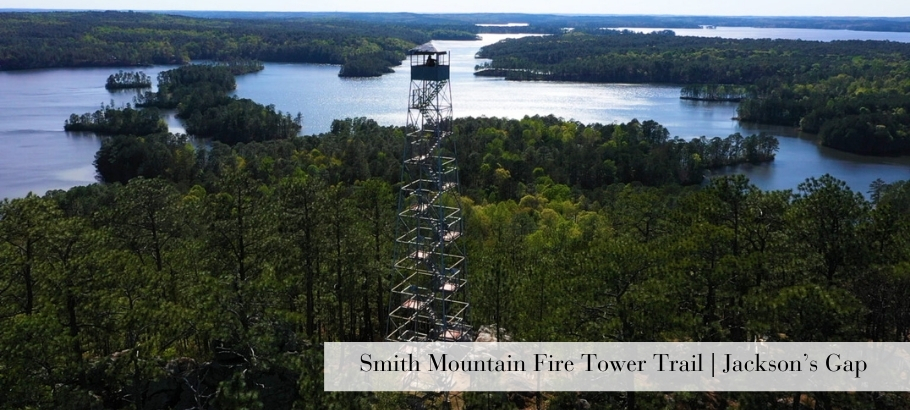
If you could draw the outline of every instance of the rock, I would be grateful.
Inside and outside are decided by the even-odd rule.
[[[486,325],[480,327],[478,331],[477,336],[474,341],[477,342],[495,342],[500,340],[506,342],[512,342],[511,336],[508,335],[505,329],[499,328],[498,332],[495,330],[497,325]]]

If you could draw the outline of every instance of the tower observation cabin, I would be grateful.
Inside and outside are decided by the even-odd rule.
[[[449,56],[447,52],[436,50],[432,44],[428,43],[410,50],[408,53],[411,69],[411,79],[421,81],[448,81],[450,75]]]
[[[402,168],[402,186],[399,192],[395,242],[395,256],[392,271],[392,284],[386,333],[387,341],[473,341],[473,331],[467,320],[470,309],[467,290],[467,262],[461,238],[464,231],[454,144],[449,139],[452,132],[452,112],[449,53],[437,50],[430,42],[408,51],[411,73],[411,81],[408,100],[408,116]]]

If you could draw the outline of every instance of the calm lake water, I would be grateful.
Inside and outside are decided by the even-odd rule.
[[[910,42],[910,33],[902,32],[887,32],[840,30],[806,29],[777,28],[773,29],[746,27],[719,27],[712,29],[626,28],[615,28],[620,30],[625,29],[638,32],[650,32],[660,30],[672,30],[679,36],[715,37],[736,39],[751,38],[763,38],[786,39],[814,41],[857,40],[886,40],[900,42]]]
[[[480,46],[501,40],[508,35],[487,35],[479,42],[436,41],[437,48],[452,51],[452,89],[455,116],[492,116],[518,118],[528,115],[554,115],[587,123],[606,123],[653,119],[668,128],[672,135],[681,137],[726,136],[735,132],[746,134],[767,131],[779,136],[781,148],[776,161],[771,164],[724,170],[720,173],[743,172],[763,189],[791,189],[808,177],[829,173],[848,182],[853,189],[865,192],[872,181],[879,177],[888,182],[910,178],[910,158],[878,158],[857,156],[819,147],[811,136],[799,135],[793,129],[742,124],[734,120],[736,104],[683,101],[679,99],[679,86],[534,82],[510,82],[499,79],[473,76],[473,66],[484,61],[473,58]],[[30,191],[41,194],[50,189],[62,189],[94,182],[93,159],[101,140],[90,133],[67,133],[62,130],[63,122],[70,114],[94,111],[104,102],[123,104],[132,100],[133,92],[110,93],[103,88],[105,79],[117,69],[91,68],[0,72],[0,164],[0,198],[23,196]],[[351,117],[370,117],[384,125],[403,125],[406,120],[409,73],[406,66],[380,78],[360,79],[337,78],[338,66],[267,63],[264,71],[239,77],[236,95],[265,104],[273,104],[281,111],[304,114],[304,134],[327,132],[333,119]],[[749,29],[752,37],[789,37],[792,29]],[[169,116],[168,121],[172,132],[184,132],[180,122]],[[159,72],[173,67],[159,66],[142,70],[154,77]],[[910,33],[887,33],[895,40],[910,39]],[[831,33],[830,39],[841,39],[842,31],[808,30]],[[696,31],[723,32],[722,28]]]

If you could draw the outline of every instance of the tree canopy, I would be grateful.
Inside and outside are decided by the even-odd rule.
[[[236,87],[235,75],[263,70],[261,62],[249,61],[233,61],[227,63],[188,65],[158,73],[158,92],[147,91],[135,97],[137,110],[129,106],[118,108],[103,105],[97,112],[80,115],[73,114],[65,122],[64,129],[68,131],[93,131],[101,135],[124,135],[143,136],[153,134],[167,134],[167,125],[160,117],[158,109],[176,109],[178,118],[185,120],[187,132],[196,137],[208,138],[230,144],[295,137],[301,129],[302,117],[299,113],[296,117],[275,110],[273,105],[264,106],[248,99],[238,99],[227,94]],[[115,160],[130,168],[142,167],[138,157],[130,160]],[[111,151],[102,150],[104,155],[95,158],[106,162]],[[126,156],[127,152],[116,148],[113,153]],[[113,148],[112,142],[107,140],[106,148]],[[121,180],[120,176],[109,180]],[[163,135],[164,139],[175,138]],[[125,143],[133,142],[120,139]]]
[[[824,145],[851,152],[879,155],[897,155],[910,153],[910,121],[906,114],[910,107],[910,44],[884,41],[835,41],[829,42],[759,39],[731,39],[675,36],[671,30],[647,34],[624,31],[595,29],[587,32],[578,31],[557,35],[506,40],[483,48],[478,55],[493,61],[478,67],[477,75],[502,76],[508,79],[598,82],[683,84],[681,98],[739,100],[738,114],[740,120],[796,127],[819,136]]]
[[[227,145],[216,142],[199,150],[175,137],[112,137],[102,146],[96,166],[117,169],[111,182],[0,202],[0,263],[5,273],[0,291],[0,347],[0,385],[10,407],[126,408],[225,407],[297,408],[318,407],[370,408],[435,406],[434,398],[387,393],[323,393],[320,342],[381,340],[388,299],[389,270],[403,130],[358,118],[335,121],[330,134]],[[701,186],[679,187],[672,179],[642,180],[662,160],[675,164],[665,153],[666,130],[652,122],[585,126],[551,117],[530,117],[520,120],[461,118],[454,123],[462,175],[474,325],[495,323],[518,341],[856,341],[906,341],[910,330],[907,277],[910,191],[906,183],[874,183],[867,199],[831,176],[808,179],[794,191],[761,191],[742,176],[718,177]],[[512,407],[539,399],[553,407],[583,398],[597,406],[704,407],[704,403],[770,403],[802,398],[829,403],[825,408],[875,409],[907,399],[900,393],[727,393],[612,393],[464,396],[465,402]],[[612,179],[590,184],[584,166],[606,162]],[[609,149],[589,149],[592,160],[573,150],[607,145]]]
[[[424,23],[406,25],[320,18],[270,19],[231,19],[199,18],[151,13],[106,11],[102,12],[0,12],[0,70],[63,67],[105,66],[116,67],[158,64],[183,64],[198,60],[219,61],[241,59],[281,62],[340,64],[345,76],[377,76],[400,64],[407,49],[433,39],[474,39],[473,26],[461,23],[451,23],[443,28]]]
[[[121,70],[118,73],[110,75],[107,80],[105,86],[106,89],[111,90],[137,88],[149,88],[152,84],[152,79],[148,75],[141,71],[135,72],[125,72]]]

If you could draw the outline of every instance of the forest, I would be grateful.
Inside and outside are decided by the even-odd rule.
[[[296,117],[275,110],[274,105],[264,106],[247,99],[238,99],[227,94],[236,88],[235,76],[261,70],[265,67],[258,61],[233,61],[226,63],[204,64],[191,64],[158,73],[158,92],[147,91],[134,98],[137,108],[132,108],[129,104],[121,108],[103,105],[97,112],[80,115],[72,114],[63,127],[67,131],[94,131],[101,135],[121,135],[142,136],[167,132],[167,126],[157,109],[176,109],[178,118],[184,120],[187,132],[194,136],[211,139],[231,144],[239,142],[262,141],[296,136],[301,129],[302,117],[298,112]],[[134,158],[121,162],[122,166],[133,167],[138,165]]]
[[[455,144],[471,152],[461,162],[461,184],[470,196],[494,201],[507,198],[520,199],[528,190],[528,183],[540,177],[555,189],[568,191],[568,187],[589,190],[618,182],[634,182],[655,186],[666,184],[693,185],[703,183],[705,171],[743,163],[758,164],[773,161],[778,148],[777,138],[764,133],[745,137],[737,133],[724,138],[704,136],[690,140],[669,137],[669,131],[656,122],[634,120],[624,124],[583,124],[550,116],[544,117],[534,116],[520,120],[495,118],[458,118],[453,123],[456,131]],[[292,139],[298,129],[271,134],[275,137],[257,140],[250,137],[269,130],[282,130],[289,118],[275,115],[252,121],[226,116],[211,122],[224,130],[213,139],[213,147],[245,142],[289,139],[293,141],[310,140],[319,156],[333,140],[332,135],[349,135],[352,127],[367,127],[376,131],[368,144],[344,152],[349,166],[329,167],[330,171],[348,183],[380,176],[391,185],[397,182],[400,158],[391,156],[403,143],[404,128],[398,127],[380,127],[372,120],[360,118],[333,121],[331,134]],[[103,140],[95,162],[99,181],[125,183],[135,177],[154,177],[174,175],[193,175],[196,164],[187,162],[194,154],[186,152],[186,136],[159,133],[151,135],[121,135]],[[230,115],[234,103],[258,105],[250,100],[233,100],[223,111]],[[242,141],[226,138],[258,127],[258,131],[246,135]],[[172,177],[185,183],[194,182],[192,177]],[[187,120],[188,132],[195,123]],[[554,169],[544,175],[544,169]]]
[[[828,16],[822,17],[800,16],[699,16],[683,15],[593,15],[506,13],[469,13],[447,14],[324,12],[254,12],[232,11],[175,11],[171,13],[193,17],[231,19],[276,19],[309,18],[352,20],[381,24],[413,24],[430,23],[441,26],[461,23],[472,25],[479,23],[493,24],[526,23],[527,27],[484,27],[483,32],[559,33],[565,28],[587,29],[604,27],[679,28],[698,28],[702,25],[734,27],[789,28],[899,32],[910,32],[910,17],[844,17]]]
[[[439,24],[380,24],[361,21],[318,18],[276,19],[208,19],[149,13],[107,11],[103,12],[0,12],[0,70],[66,67],[108,66],[112,67],[141,66],[156,64],[182,64],[199,60],[220,61],[242,59],[276,62],[339,64],[345,76],[378,76],[389,71],[389,67],[398,66],[409,48],[433,39],[474,39],[473,25],[461,23]]]
[[[527,189],[521,181],[531,179],[537,170],[554,165],[566,171],[551,175],[559,183],[590,189],[606,184],[637,181],[650,185],[673,184],[689,185],[702,183],[705,170],[743,163],[757,164],[772,161],[778,149],[777,139],[767,134],[743,136],[738,133],[726,137],[700,138],[689,140],[670,137],[669,131],[654,121],[633,121],[626,124],[583,124],[549,116],[512,120],[493,118],[468,118],[455,120],[456,143],[466,145],[471,153],[461,165],[469,171],[462,178],[465,186],[481,197],[494,199],[513,196]],[[193,64],[161,72],[158,76],[158,91],[141,93],[136,99],[138,109],[105,107],[93,114],[72,115],[65,125],[68,130],[97,128],[104,135],[123,134],[104,141],[95,159],[100,181],[124,183],[136,176],[155,177],[151,170],[178,169],[183,167],[170,164],[166,153],[168,143],[185,137],[163,135],[161,128],[149,129],[146,124],[157,118],[159,126],[164,126],[156,109],[175,109],[190,135],[228,144],[293,138],[300,131],[302,118],[299,112],[295,118],[247,99],[237,99],[227,95],[236,85],[234,75],[261,70],[263,66],[255,61],[230,64]],[[391,153],[400,142],[391,140],[391,133],[375,135],[374,143]],[[345,121],[336,121],[332,126],[332,133],[345,133]],[[356,178],[348,178],[348,182],[368,178],[361,171]],[[395,169],[396,161],[381,166],[386,169]],[[123,121],[129,114],[135,118],[135,122]],[[366,119],[355,119],[354,123],[373,122]],[[140,140],[128,136],[150,136]],[[178,149],[181,143],[170,148]]]
[[[146,92],[135,99],[137,106],[176,109],[178,118],[184,121],[188,133],[197,137],[209,138],[230,144],[239,142],[262,141],[296,136],[302,127],[302,117],[299,112],[295,117],[275,110],[273,105],[264,106],[248,99],[240,99],[227,95],[236,88],[235,75],[261,71],[264,67],[260,62],[243,60],[226,63],[188,65],[158,73],[158,92]]]
[[[695,87],[723,87],[740,89],[731,99],[741,99],[737,117],[743,121],[798,127],[808,133],[818,133],[823,145],[846,151],[870,155],[898,155],[910,153],[910,123],[906,113],[910,106],[910,44],[878,41],[840,41],[824,42],[759,39],[728,39],[676,36],[669,30],[647,34],[628,31],[594,30],[583,32],[577,30],[567,34],[506,40],[483,48],[478,56],[493,60],[478,67],[477,75],[500,76],[515,80],[541,80],[630,83],[661,83],[683,85],[681,97],[687,97]]]
[[[147,88],[151,87],[152,83],[151,77],[141,71],[135,72],[125,72],[121,70],[116,73],[109,76],[104,87],[109,90],[140,88]]]
[[[695,84],[683,86],[680,92],[680,99],[703,101],[723,101],[738,102],[749,96],[749,91],[746,87],[724,84]]]
[[[236,76],[263,68],[248,60],[239,63],[188,65],[158,75],[158,92],[142,93],[134,105],[71,116],[64,124],[106,135],[94,159],[99,183],[0,201],[0,408],[119,409],[445,409],[439,394],[323,392],[321,343],[332,341],[379,341],[385,336],[405,129],[358,117],[335,120],[326,134],[298,136],[300,120],[249,100],[230,98]],[[706,171],[732,164],[773,162],[779,143],[769,134],[681,139],[653,120],[584,124],[550,115],[521,118],[456,118],[446,153],[458,158],[472,308],[467,319],[514,341],[584,342],[723,341],[910,341],[910,182],[874,182],[870,187],[850,187],[828,174],[808,179],[792,190],[762,191],[741,175],[705,178]],[[689,75],[692,95],[732,95],[746,88],[755,113],[789,120],[793,107],[815,107],[797,120],[836,144],[852,144],[873,132],[887,145],[899,139],[905,116],[901,44],[856,44],[856,55],[811,58],[832,45],[767,42],[768,49],[707,48],[690,62],[695,45],[659,51],[669,32],[622,52],[645,62],[675,55],[690,65],[684,73],[657,63],[667,77]],[[910,401],[908,392],[802,392],[559,392],[461,393],[453,399],[464,409],[588,408],[595,409],[904,409]],[[161,27],[134,26],[136,39],[163,38],[178,17],[116,13],[49,13],[32,22],[51,20],[60,31],[74,30],[67,18],[162,20]],[[158,109],[175,109],[190,130],[213,141],[198,145],[163,128]],[[263,22],[191,19],[176,38],[219,24],[240,32]],[[696,81],[703,59],[732,71],[726,81]],[[783,76],[765,82],[761,67],[735,66],[737,53],[768,70],[782,69]],[[783,109],[770,106],[784,91],[809,97]],[[814,105],[822,95],[841,95],[823,108]],[[577,60],[567,47],[551,61]],[[573,35],[611,37],[618,45],[627,33]],[[619,69],[614,75],[659,75]],[[552,62],[534,68],[557,72]]]
[[[100,135],[115,135],[119,134],[130,135],[146,135],[167,132],[167,124],[161,117],[157,109],[134,108],[129,105],[122,107],[115,107],[113,101],[108,106],[102,103],[99,109],[92,113],[86,113],[81,115],[71,114],[64,124],[64,131],[87,131],[94,132]]]
[[[731,26],[842,29],[882,31],[910,31],[910,20],[898,18],[725,17],[711,16],[596,16],[538,15],[515,13],[484,14],[344,13],[281,13],[176,11],[165,14],[138,12],[0,12],[0,70],[66,67],[106,67],[145,66],[155,64],[181,64],[193,61],[247,59],[274,62],[341,64],[340,75],[352,77],[379,76],[400,64],[407,49],[430,40],[473,40],[481,29],[475,23],[528,22],[526,27],[484,27],[483,32],[523,32],[557,34],[566,26],[588,31],[604,27],[649,27],[696,28],[704,24]]]
[[[737,40],[675,36],[671,29],[651,34],[602,29],[622,22],[608,16],[536,16],[520,14],[487,15],[483,14],[450,15],[315,13],[286,16],[241,14],[240,18],[203,18],[134,12],[73,12],[29,13],[0,13],[0,70],[57,67],[105,66],[139,66],[153,64],[181,64],[197,60],[229,61],[242,60],[340,64],[340,77],[380,76],[399,64],[408,48],[431,39],[474,39],[479,29],[475,21],[529,21],[532,26],[500,29],[546,33],[554,35],[510,40],[485,47],[478,56],[494,60],[480,68],[476,75],[503,76],[507,79],[674,84],[684,86],[681,98],[739,101],[738,120],[794,127],[817,135],[824,146],[866,155],[900,155],[910,153],[910,60],[910,44],[875,41],[846,41],[822,42],[758,39]],[[722,18],[712,19],[638,16],[625,22],[631,25],[693,27],[699,24],[752,24],[762,27],[801,27],[903,30],[908,22],[900,19],[833,19],[824,22],[810,18]],[[195,119],[204,122],[223,117],[224,112],[201,112]],[[252,115],[249,104],[234,103],[231,110]],[[193,129],[203,133],[218,133],[217,126],[200,126]],[[563,27],[576,27],[571,33],[562,34]]]
[[[396,393],[323,393],[320,342],[379,340],[383,337],[404,130],[363,118],[336,120],[327,134],[195,149],[183,137],[168,134],[108,137],[95,159],[102,183],[0,202],[0,263],[7,272],[0,287],[0,381],[6,407],[105,408],[441,408],[440,396]],[[460,158],[472,304],[471,323],[496,328],[516,341],[858,341],[906,341],[910,332],[910,183],[873,183],[866,197],[829,175],[808,179],[794,190],[762,192],[742,176],[717,177],[700,186],[679,184],[697,182],[709,162],[733,161],[736,155],[773,155],[777,141],[736,137],[677,141],[655,121],[584,125],[550,116],[520,119],[457,118],[451,149]],[[798,408],[798,403],[813,403],[816,409],[900,409],[910,400],[906,393],[518,393],[464,393],[458,398],[465,408],[573,408],[582,398],[594,408]],[[104,167],[137,166],[111,178]]]

